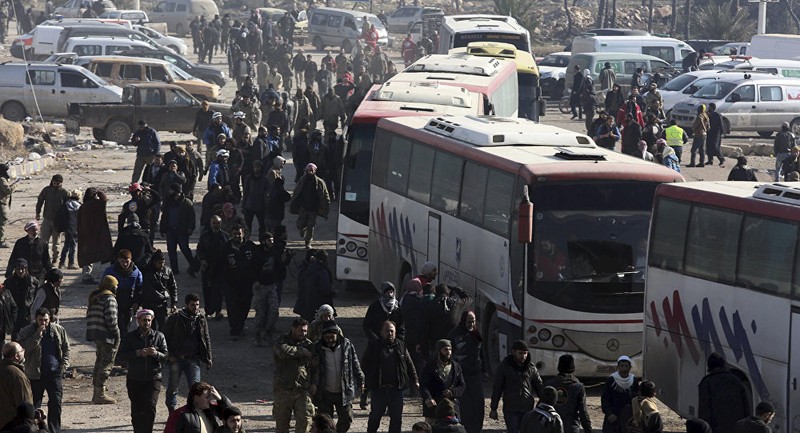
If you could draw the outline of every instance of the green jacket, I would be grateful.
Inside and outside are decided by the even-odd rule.
[[[298,342],[294,341],[290,334],[287,334],[278,342],[274,349],[275,368],[274,373],[274,391],[308,390],[311,383],[311,376],[310,372],[312,357],[312,342],[306,338]]]
[[[36,380],[41,378],[41,370],[40,372],[42,352],[41,341],[42,338],[37,331],[39,326],[34,322],[20,330],[19,337],[20,343],[25,350],[26,359],[25,362],[25,373],[31,380]],[[59,368],[62,374],[66,371],[70,364],[70,348],[69,339],[64,328],[58,324],[50,323],[48,332],[51,332],[56,342],[56,352],[59,363]]]

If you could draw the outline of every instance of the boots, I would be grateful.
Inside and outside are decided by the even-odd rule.
[[[92,401],[93,404],[116,404],[116,400],[106,395],[104,386],[95,386]]]

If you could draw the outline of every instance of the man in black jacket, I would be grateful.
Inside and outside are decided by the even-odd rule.
[[[253,294],[252,286],[258,271],[258,246],[250,240],[244,238],[244,228],[236,225],[232,230],[232,237],[223,248],[223,271],[226,288],[226,302],[231,335],[236,342],[244,333],[244,327],[250,308]]]
[[[201,272],[201,281],[204,299],[206,303],[205,311],[207,316],[216,315],[217,319],[222,319],[222,304],[223,298],[222,283],[222,273],[224,265],[223,249],[229,239],[227,234],[221,230],[221,217],[214,215],[211,219],[210,228],[206,228],[200,236],[196,251],[196,262],[199,262],[199,268]]]
[[[534,363],[530,358],[527,345],[524,340],[517,340],[512,345],[512,354],[508,355],[497,369],[491,400],[489,418],[498,420],[498,409],[500,397],[503,396],[503,409],[507,432],[512,433],[519,432],[522,419],[527,412],[534,408],[534,392],[541,397],[544,387],[542,380]]]
[[[35,293],[39,285],[39,280],[31,276],[28,270],[28,261],[23,258],[19,258],[14,261],[9,261],[9,265],[13,265],[14,270],[11,276],[7,277],[3,284],[13,297],[17,307],[16,321],[13,328],[9,330],[11,334],[11,340],[16,341],[20,329],[32,322],[30,308],[33,302]]]
[[[460,364],[452,360],[452,343],[448,340],[442,339],[436,342],[436,358],[434,362],[428,363],[420,378],[420,392],[423,404],[423,414],[429,424],[434,424],[436,420],[436,410],[438,405],[444,399],[452,400],[455,406],[456,413],[458,413],[458,400],[461,396],[465,388],[465,382]]]
[[[586,395],[584,386],[577,378],[574,374],[575,370],[575,362],[572,355],[566,354],[560,357],[557,365],[558,375],[545,382],[545,386],[551,386],[558,391],[559,398],[554,407],[562,419],[564,429],[564,433],[578,433],[581,427],[587,433],[591,433],[592,429],[586,405]]]
[[[383,325],[381,333],[381,340],[373,340],[369,341],[363,360],[364,370],[368,390],[372,398],[367,433],[377,433],[382,417],[388,411],[390,419],[388,433],[400,433],[401,428],[403,405],[403,391],[409,386],[419,387],[419,383],[414,365],[404,343],[396,338],[396,328],[394,322],[386,321]]]
[[[122,340],[119,351],[118,356],[127,361],[128,369],[126,384],[129,398],[131,402],[131,416],[134,433],[152,433],[156,412],[156,405],[161,390],[162,374],[162,364],[168,357],[167,345],[164,335],[160,332],[152,329],[152,322],[154,318],[154,311],[143,309],[137,312],[136,317],[138,328],[126,334]]]
[[[24,228],[27,234],[26,236],[19,239],[15,242],[11,255],[8,261],[8,265],[6,273],[6,278],[10,277],[14,270],[14,265],[18,258],[22,258],[27,259],[29,274],[42,281],[45,273],[52,268],[48,248],[48,244],[38,236],[39,230],[39,224],[35,221],[29,221]]]
[[[168,347],[172,347],[168,359],[168,373],[166,397],[166,406],[171,413],[177,407],[177,392],[181,375],[185,375],[187,384],[195,384],[201,381],[201,372],[200,363],[205,363],[208,370],[213,366],[211,345],[206,318],[200,311],[200,296],[194,293],[185,296],[185,307],[176,313],[169,316],[164,327],[164,333]]]
[[[698,386],[698,416],[710,425],[714,433],[733,432],[736,428],[737,421],[752,415],[752,406],[747,388],[737,376],[728,369],[724,355],[714,352],[707,359],[708,374],[702,379]]]
[[[170,314],[177,312],[177,284],[173,271],[165,263],[165,258],[163,252],[159,249],[154,252],[147,266],[141,269],[143,280],[142,284],[141,303],[142,308],[153,310],[155,314],[154,329],[163,331],[168,314],[168,307]]]
[[[177,276],[180,272],[178,263],[177,250],[179,246],[188,264],[192,264],[194,259],[189,244],[189,237],[194,230],[196,225],[194,208],[192,202],[183,195],[181,184],[172,184],[170,187],[170,196],[166,199],[163,207],[160,228],[162,235],[166,236],[169,259],[173,271]],[[192,276],[195,276],[193,270],[190,266],[188,273]]]
[[[130,213],[127,218],[127,226],[120,231],[116,242],[114,246],[114,252],[115,256],[123,249],[131,251],[132,259],[134,263],[138,268],[143,269],[148,263],[153,252],[153,247],[149,236],[146,231],[141,228],[138,216],[134,213]]]

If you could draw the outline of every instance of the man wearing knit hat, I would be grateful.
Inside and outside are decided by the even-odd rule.
[[[498,420],[498,408],[501,395],[503,399],[503,411],[506,428],[508,433],[519,433],[522,417],[533,408],[534,396],[542,396],[544,385],[535,364],[531,359],[525,340],[518,340],[513,342],[511,349],[511,354],[507,356],[497,369],[491,400],[489,418]]]
[[[128,362],[128,370],[126,384],[129,398],[131,402],[131,416],[134,433],[152,433],[156,412],[156,407],[161,388],[162,376],[162,363],[166,361],[168,357],[166,339],[162,333],[151,328],[155,313],[151,310],[141,309],[136,314],[138,327],[124,336],[120,345],[119,356]]]
[[[305,173],[299,180],[293,192],[292,199],[290,206],[290,213],[298,215],[297,222],[297,227],[305,241],[306,248],[310,248],[317,216],[327,219],[330,206],[330,196],[325,181],[316,175],[317,167],[314,163],[308,163],[305,169]]]
[[[585,433],[590,433],[592,429],[591,423],[586,405],[586,393],[583,385],[574,374],[576,368],[574,359],[572,355],[566,354],[559,357],[557,368],[559,374],[545,382],[545,386],[551,386],[557,390],[558,394],[558,398],[555,405],[556,410],[562,419],[565,433],[578,433],[582,427]]]
[[[465,387],[465,382],[460,364],[452,360],[452,345],[449,339],[441,339],[436,342],[436,352],[435,361],[427,364],[420,377],[420,392],[423,404],[423,414],[429,424],[433,424],[438,417],[437,406],[446,398],[455,405],[455,412],[458,412],[458,400],[461,396]]]
[[[354,347],[350,340],[340,335],[340,329],[332,319],[323,323],[322,337],[312,348],[313,355],[311,373],[311,393],[320,413],[327,414],[334,417],[334,408],[338,417],[336,427],[336,433],[347,433],[353,421],[353,414],[352,403],[355,398],[357,390],[363,393],[364,389],[364,376]]]
[[[17,240],[14,245],[11,255],[9,259],[6,274],[6,278],[10,277],[13,272],[13,265],[18,258],[25,258],[28,262],[30,274],[42,281],[46,271],[52,268],[47,243],[39,237],[39,224],[35,221],[30,221],[23,227],[27,235]]]
[[[432,433],[467,433],[465,428],[461,423],[457,411],[457,403],[448,398],[443,398],[435,408],[435,413],[436,417],[435,421],[432,425]]]
[[[87,324],[86,337],[88,341],[94,341],[96,345],[96,360],[94,366],[92,378],[94,392],[91,403],[98,404],[116,404],[115,400],[106,395],[104,386],[109,377],[120,342],[120,331],[118,325],[118,306],[116,298],[116,293],[118,282],[115,277],[107,274],[102,280],[98,288],[90,294],[86,316]]]
[[[36,219],[41,225],[41,237],[45,242],[50,243],[52,238],[52,260],[54,264],[58,257],[60,234],[55,224],[56,219],[59,209],[66,200],[69,194],[67,190],[63,187],[63,177],[60,173],[52,176],[50,184],[42,189],[38,196],[37,202],[35,207]]]

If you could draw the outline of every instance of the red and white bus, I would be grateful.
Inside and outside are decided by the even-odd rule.
[[[369,251],[367,246],[369,201],[369,177],[374,133],[377,122],[380,118],[428,114],[475,115],[495,113],[510,116],[517,116],[519,106],[517,69],[514,61],[464,54],[430,55],[419,60],[381,86],[374,86],[357,109],[345,134],[348,143],[343,160],[342,185],[337,232],[337,279],[345,281],[368,281]]]
[[[542,363],[542,374],[555,374],[559,355],[569,353],[576,357],[577,375],[599,377],[612,372],[620,355],[634,356],[641,353],[645,252],[654,191],[661,182],[683,182],[681,175],[660,165],[599,148],[588,136],[523,119],[479,116],[425,117],[384,118],[378,122],[372,166],[369,240],[371,281],[378,286],[385,279],[400,284],[419,272],[423,262],[430,261],[439,266],[438,282],[458,285],[475,297],[475,308],[487,339],[487,358],[493,366],[508,353],[512,340],[525,339],[535,361]]]
[[[775,432],[800,432],[800,259],[800,184],[762,184],[746,182],[690,182],[683,184],[660,185],[656,192],[650,235],[645,302],[644,376],[656,382],[659,400],[683,416],[698,416],[698,385],[706,373],[706,360],[713,351],[724,355],[728,366],[742,381],[750,392],[753,407],[761,401],[771,401],[777,410],[771,426]]]

